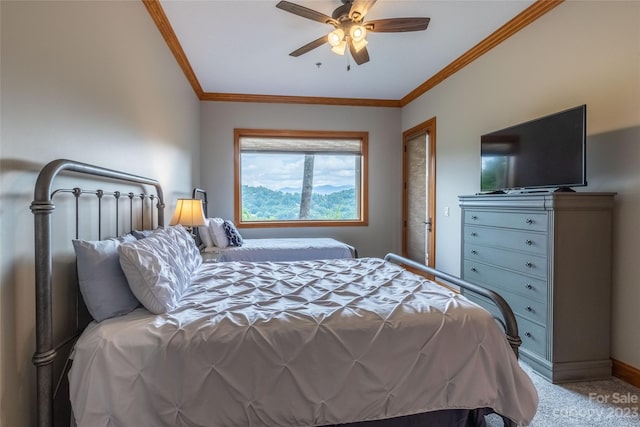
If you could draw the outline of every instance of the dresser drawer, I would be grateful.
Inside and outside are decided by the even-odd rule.
[[[464,227],[464,242],[468,243],[494,246],[522,251],[529,252],[544,256],[547,255],[547,233],[493,228],[470,226]]]
[[[503,291],[512,292],[522,296],[526,298],[542,302],[547,302],[547,281],[542,279],[517,273],[492,266],[465,259],[463,267],[463,276],[464,280],[481,285],[500,293]]]
[[[547,278],[547,258],[543,256],[503,249],[465,243],[464,248],[464,259],[467,260],[485,263],[505,268],[526,274],[536,276],[545,279]]]
[[[519,316],[515,316],[518,324],[519,335],[522,340],[522,347],[539,355],[542,357],[547,358],[547,332],[546,328]]]
[[[505,294],[502,295],[507,301],[516,315],[537,323],[543,326],[547,324],[547,303],[530,299],[526,299],[525,297],[515,294]]]
[[[539,324],[543,326],[547,324],[547,306],[546,301],[540,301],[531,299],[515,293],[500,289],[492,289],[504,298],[511,308],[515,315],[522,317]],[[487,305],[494,305],[490,300],[478,295],[466,291],[463,295],[479,298]]]
[[[548,226],[547,213],[531,212],[503,212],[476,210],[465,210],[464,215],[464,224],[491,226],[537,231],[546,231]]]
[[[546,328],[516,314],[516,320],[518,327],[518,332],[522,342],[522,346],[528,350],[534,352],[543,357],[546,357]],[[495,317],[502,320],[499,309],[495,305],[485,298],[467,292],[465,295],[469,300],[481,306],[491,313]]]

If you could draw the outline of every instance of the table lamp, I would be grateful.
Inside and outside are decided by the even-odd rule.
[[[195,237],[193,231],[193,227],[201,226],[205,225],[205,219],[203,210],[202,199],[178,199],[175,211],[170,223],[172,225],[181,224]]]

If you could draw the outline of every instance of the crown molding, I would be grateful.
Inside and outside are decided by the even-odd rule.
[[[401,106],[399,100],[370,99],[362,98],[313,97],[295,96],[267,95],[244,94],[224,93],[217,93],[205,92],[200,99],[206,101],[248,102],[261,103],[303,104],[322,105],[353,106],[382,107],[398,108]]]
[[[565,0],[538,0],[533,4],[476,45],[412,91],[400,100],[401,106],[405,106],[466,66],[513,35],[548,12],[563,2]]]
[[[504,25],[399,100],[356,98],[316,97],[223,93],[204,92],[171,26],[159,0],[141,0],[144,4],[199,99],[205,101],[271,103],[351,106],[379,107],[398,108],[405,106],[466,66],[563,2],[565,0],[538,0]]]
[[[175,33],[159,1],[160,0],[142,0],[142,1],[161,34],[193,89],[199,99],[202,99],[204,92],[190,64],[182,47],[179,42]]]

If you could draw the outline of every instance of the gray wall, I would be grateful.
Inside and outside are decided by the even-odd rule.
[[[44,164],[56,158],[68,158],[159,179],[166,190],[166,215],[169,219],[177,197],[188,193],[199,173],[199,102],[146,10],[141,2],[17,2],[1,1],[1,64],[0,243],[0,425],[8,427],[35,425],[35,370],[31,362],[35,345],[33,217],[29,209],[37,173]]]
[[[300,237],[325,236],[338,238],[356,247],[360,256],[382,256],[391,251],[398,251],[400,246],[401,183],[398,178],[401,174],[400,110],[387,108],[326,106],[211,102],[203,102],[201,110],[201,186],[207,190],[210,202],[208,211],[210,216],[233,218],[234,182],[234,128],[369,131],[369,225],[356,227],[321,227],[299,228],[241,229],[241,235],[248,237]]]
[[[582,104],[587,104],[588,185],[580,191],[616,191],[613,255],[612,357],[640,369],[640,342],[637,338],[640,327],[640,313],[637,309],[640,298],[640,265],[637,261],[637,244],[640,240],[640,49],[640,2],[572,2],[562,4],[450,78],[405,107],[402,112],[402,128],[407,129],[432,116],[437,116],[437,245],[436,262],[440,268],[458,275],[460,267],[460,211],[457,205],[457,195],[474,193],[480,190],[479,135],[517,123]],[[451,216],[444,216],[444,207],[451,207]]]
[[[247,237],[333,235],[357,246],[363,256],[380,256],[400,249],[401,181],[401,132],[427,119],[437,116],[437,266],[453,273],[459,273],[460,221],[457,196],[479,190],[479,134],[586,102],[588,106],[589,188],[594,191],[617,191],[613,277],[613,357],[640,368],[640,342],[636,339],[640,321],[636,307],[640,297],[640,265],[636,260],[635,244],[640,240],[640,38],[640,2],[566,2],[401,110],[397,109],[198,102],[141,2],[0,2],[1,25],[0,274],[0,425],[16,427],[33,425],[35,371],[31,363],[34,345],[33,217],[29,210],[37,170],[49,160],[65,157],[158,178],[165,188],[169,217],[177,197],[187,196],[193,186],[202,186],[210,192],[212,214],[230,218],[233,214],[233,127],[255,128],[364,130],[370,132],[369,191],[370,226],[242,231]],[[444,216],[444,207],[450,207],[451,216]]]

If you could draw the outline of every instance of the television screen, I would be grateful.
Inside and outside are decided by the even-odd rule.
[[[566,189],[570,187],[586,185],[586,104],[577,107],[487,134],[481,136],[481,192],[487,192],[537,188],[557,188]]]

